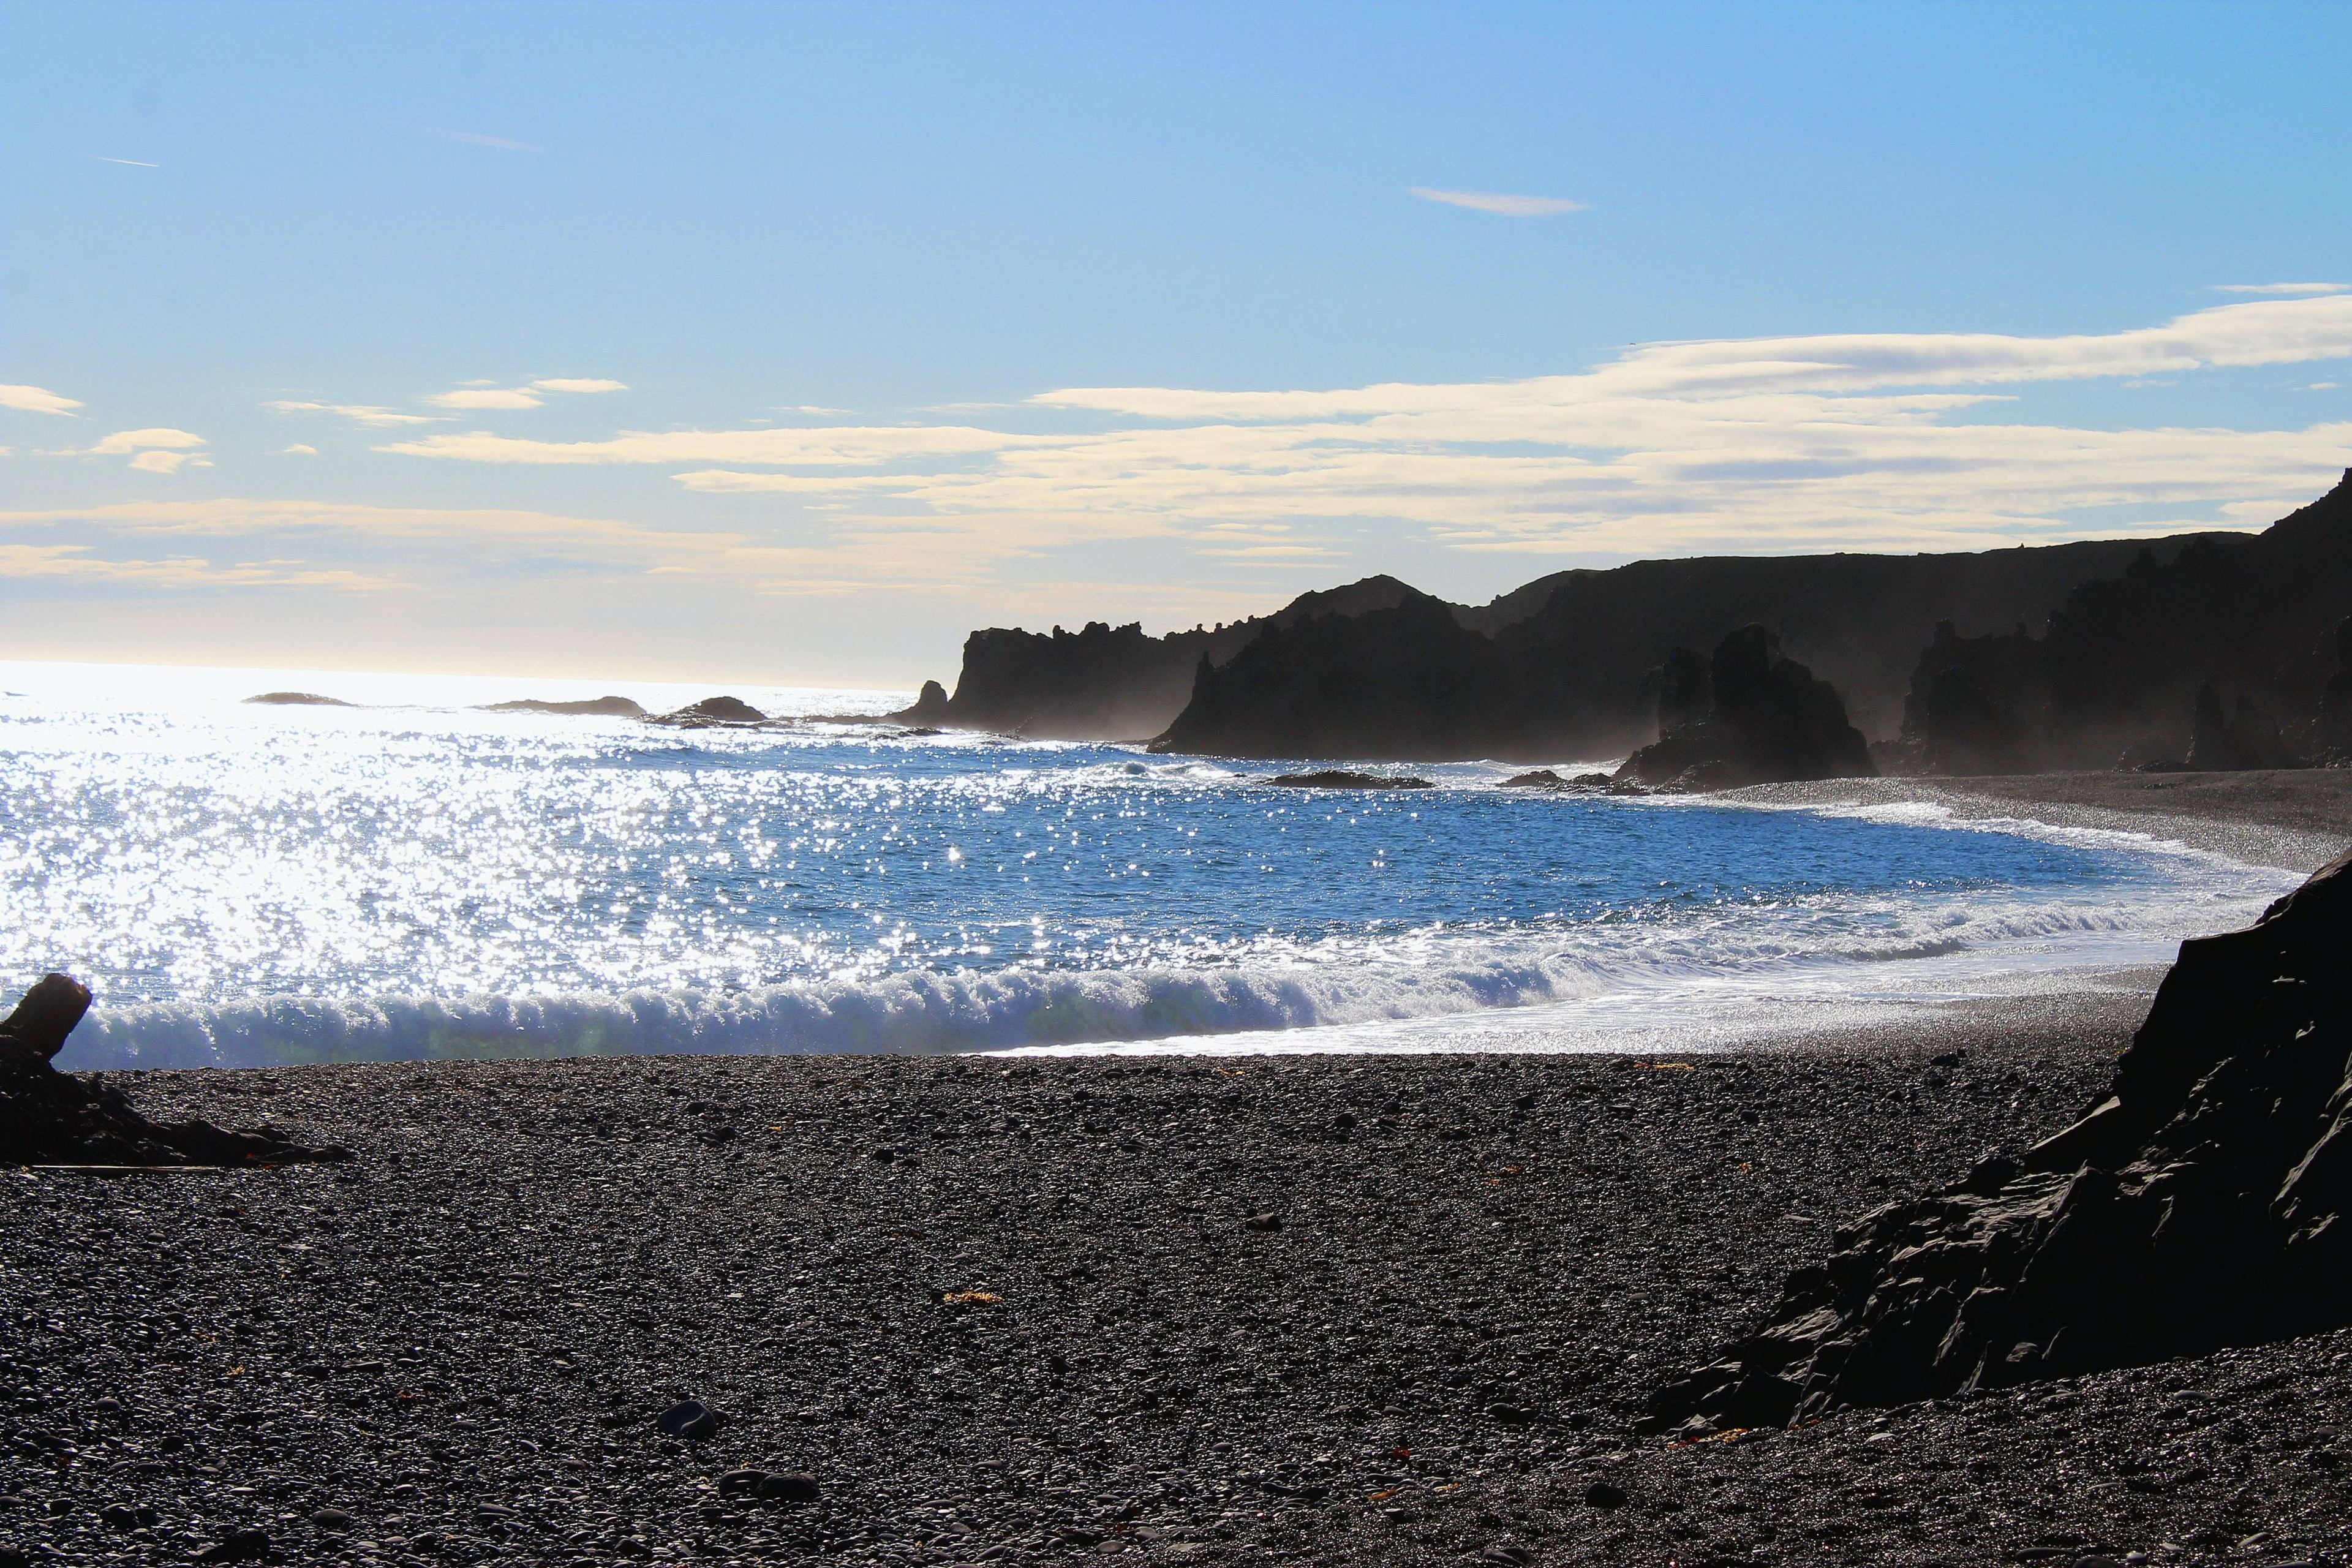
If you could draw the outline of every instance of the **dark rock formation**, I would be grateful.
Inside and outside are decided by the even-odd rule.
[[[486,705],[485,711],[543,713],[551,715],[646,718],[646,709],[633,700],[619,695],[607,695],[596,699],[566,700],[518,700]]]
[[[909,721],[1006,732],[1039,739],[1137,740],[1159,734],[1178,716],[1192,695],[1195,675],[1202,661],[1222,666],[1260,634],[1312,616],[1357,615],[1393,606],[1416,592],[1392,577],[1376,576],[1330,590],[1302,595],[1275,615],[1156,637],[1145,636],[1139,623],[1118,627],[1093,622],[1074,635],[1056,626],[1049,635],[1008,628],[975,631],[967,637],[957,689],[936,716]]]
[[[347,701],[318,694],[294,691],[274,691],[255,695],[243,700],[248,704],[285,706],[312,706],[352,707],[355,705]]]
[[[1679,647],[1670,654],[1657,679],[1659,738],[1627,759],[1617,779],[1650,786],[1715,788],[1762,783],[1872,775],[1875,771],[1864,738],[1849,722],[1835,689],[1782,653],[1778,639],[1762,626],[1749,625],[1726,636],[1708,660]]]
[[[1191,701],[1152,750],[1248,757],[1348,756],[1437,760],[1500,755],[1515,735],[1510,718],[1517,687],[1512,671],[1487,637],[1460,626],[1448,605],[1407,589],[1407,596],[1393,607],[1358,615],[1316,615],[1265,630],[1221,668],[1204,659],[1196,673]]]
[[[922,682],[916,702],[905,709],[885,715],[890,721],[909,725],[940,726],[948,722],[950,698],[944,688],[936,679]]]
[[[1314,772],[1279,775],[1265,779],[1264,783],[1272,786],[1325,789],[1372,790],[1384,789],[1427,789],[1434,787],[1431,781],[1410,775],[1384,775],[1343,770],[1322,770]]]
[[[2352,597],[2352,476],[2332,492],[2256,535],[2206,535],[2186,540],[2168,559],[2151,547],[2117,575],[2081,583],[2051,616],[2044,636],[1969,639],[1937,636],[1915,669],[1905,724],[1906,744],[1923,771],[1958,773],[2098,766],[2120,756],[2127,767],[2189,755],[2190,766],[2226,769],[2302,765],[2281,730],[2325,745],[2317,729],[2333,679],[2346,668],[2338,630]]]
[[[268,1131],[229,1131],[200,1120],[158,1125],[139,1115],[123,1094],[95,1074],[86,1079],[57,1071],[50,1064],[90,1005],[89,991],[66,975],[52,973],[35,985],[0,1026],[0,1164],[122,1165],[265,1165],[341,1161],[351,1157],[346,1149],[304,1147]]]
[[[1662,1426],[1778,1426],[1840,1404],[1890,1405],[2042,1377],[2143,1363],[2352,1324],[2352,854],[2324,868],[2248,930],[2185,942],[2104,1098],[2085,1118],[2017,1160],[1990,1157],[1942,1195],[1882,1209],[1837,1237],[1840,1251],[1823,1267],[1799,1269],[1764,1330],[1655,1395],[1651,1413]]]
[[[754,707],[732,696],[721,695],[708,698],[669,713],[650,717],[649,722],[680,728],[748,727],[768,722],[768,717]]]
[[[2192,715],[2190,745],[2185,764],[2196,771],[2236,771],[2300,767],[2306,764],[2286,748],[2276,721],[2243,695],[2239,696],[2233,710],[2225,716],[2220,694],[2210,683],[2198,689]]]

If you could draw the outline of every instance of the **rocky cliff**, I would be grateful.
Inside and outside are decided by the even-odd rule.
[[[1274,615],[1155,637],[1144,635],[1139,623],[1115,627],[1097,621],[1073,634],[1056,626],[1047,635],[1003,627],[974,631],[966,638],[960,678],[951,697],[925,710],[921,722],[1015,733],[1038,739],[1139,740],[1163,731],[1192,698],[1195,673],[1204,660],[1213,666],[1224,664],[1263,631],[1281,628],[1307,616],[1360,614],[1391,607],[1415,591],[1392,577],[1376,576],[1330,590],[1303,595]]]
[[[1799,1269],[1760,1330],[1657,1394],[1651,1411],[1659,1426],[1690,1431],[1788,1425],[1840,1404],[1889,1405],[2192,1353],[2352,1323],[2352,855],[2328,865],[2249,929],[2185,943],[2104,1097],[2079,1122],[2016,1160],[1990,1157],[1942,1194],[1879,1210],[1836,1237],[1839,1250],[1822,1265]]]
[[[2352,645],[2344,629],[2352,600],[2352,472],[2342,484],[2259,534],[2195,536],[2168,558],[2154,548],[2137,553],[2121,573],[2079,583],[2055,609],[2041,634],[1968,637],[1941,626],[1914,669],[1903,727],[1906,752],[1923,769],[1951,773],[2013,772],[2168,760],[2200,767],[2277,767],[2341,748],[2352,732],[2340,718],[2352,682],[2343,682]]]

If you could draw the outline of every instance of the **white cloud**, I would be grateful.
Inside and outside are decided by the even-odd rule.
[[[92,456],[122,455],[147,449],[184,451],[205,446],[205,439],[190,432],[168,427],[150,427],[116,432],[106,437],[87,450]]]
[[[100,155],[91,154],[92,160],[121,165],[150,169],[160,168],[160,164],[154,163]]]
[[[456,410],[476,411],[528,409],[542,406],[543,401],[526,389],[459,389],[428,395],[422,400],[428,405]]]
[[[436,417],[405,413],[377,405],[332,405],[311,401],[277,400],[263,405],[268,409],[285,415],[313,413],[331,414],[362,426],[383,427],[436,422]]]
[[[283,455],[319,455],[319,449],[307,444],[296,443],[282,449]]]
[[[1948,549],[2203,525],[2212,507],[2249,498],[2315,493],[2331,484],[2352,449],[2352,425],[2333,422],[2298,430],[2094,429],[1996,419],[2007,385],[2352,358],[2352,296],[2315,296],[2216,306],[2152,328],[2087,335],[1850,334],[1643,345],[1580,373],[1493,384],[1391,384],[1325,391],[1213,391],[1152,387],[1060,389],[1030,399],[1032,419],[1065,410],[1085,415],[1087,429],[1015,434],[961,425],[625,433],[608,439],[560,443],[456,433],[402,440],[379,450],[490,464],[663,464],[688,492],[787,497],[843,537],[915,539],[986,554],[1047,552],[1083,539],[1159,537],[1207,555],[1300,554],[1349,536],[1386,555],[1406,536],[1452,549],[1594,555],[1801,549]],[[2104,509],[2137,508],[2120,530]]]
[[[1552,216],[1588,209],[1589,204],[1556,197],[1460,190],[1454,190],[1410,186],[1408,194],[1423,200],[1504,216]]]
[[[501,437],[486,432],[437,435],[383,446],[377,451],[482,462],[553,465],[664,464],[684,462],[733,462],[776,465],[870,465],[905,458],[988,453],[1017,446],[1055,442],[1058,437],[1017,436],[964,426],[874,426],[719,431],[628,432],[606,440],[561,443]]]
[[[586,395],[613,393],[628,389],[625,384],[611,379],[541,378],[529,384],[534,389],[557,393]]]
[[[2273,296],[2315,296],[2352,292],[2352,285],[2326,282],[2304,282],[2253,285],[2238,284],[2212,286],[2213,291],[2239,294]]]
[[[129,466],[132,470],[164,475],[175,474],[183,466],[211,467],[209,459],[188,453],[159,449],[142,452],[131,460]]]
[[[219,565],[193,556],[156,560],[110,560],[90,555],[90,546],[78,544],[41,545],[0,542],[0,579],[86,579],[179,588],[302,587],[368,591],[389,585],[383,581],[344,569],[313,569],[300,563],[274,561]]]
[[[65,416],[84,406],[82,403],[37,386],[16,384],[0,384],[0,408],[17,411]]]

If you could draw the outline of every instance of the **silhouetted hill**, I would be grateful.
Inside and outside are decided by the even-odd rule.
[[[1116,628],[1097,621],[1072,634],[1056,626],[1048,635],[1003,627],[973,631],[966,640],[961,671],[953,695],[922,721],[1016,733],[1040,739],[1134,740],[1158,735],[1181,712],[1192,694],[1194,675],[1203,659],[1222,665],[1264,630],[1286,626],[1302,616],[1361,614],[1393,606],[1416,591],[1392,577],[1378,575],[1332,589],[1302,595],[1274,615],[1151,638],[1136,623]]]
[[[2352,470],[2331,492],[2255,535],[2194,535],[2169,556],[2140,551],[2120,574],[2079,584],[2050,618],[2042,637],[1965,637],[1943,626],[1915,668],[1904,731],[1905,752],[1927,770],[1957,773],[2104,765],[2126,761],[2188,760],[2201,767],[2273,766],[2343,746],[2340,702],[2352,665],[2352,638],[2344,628],[2352,608]]]
[[[2194,547],[2229,560],[2245,536],[2187,533],[2156,541],[2103,541],[1967,553],[1694,558],[1553,573],[1477,607],[1444,604],[1384,575],[1300,598],[1273,616],[1159,637],[1097,623],[1079,632],[977,631],[966,641],[962,673],[940,722],[1045,737],[1121,740],[1163,733],[1167,746],[1238,755],[1595,757],[1624,753],[1654,739],[1655,672],[1673,647],[1714,647],[1730,630],[1754,623],[1773,633],[1785,653],[1838,689],[1853,725],[1867,736],[1896,732],[1922,653],[1947,622],[1955,638],[2026,637],[2087,584],[2120,579],[2140,560],[2163,568]],[[1372,616],[1412,601],[1422,610],[1351,635],[1334,630],[1268,643],[1242,677],[1225,677],[1245,647],[1306,620]],[[1391,703],[1442,705],[1440,728],[1420,731],[1382,712]],[[1492,661],[1437,626],[1427,606],[1438,605],[1459,631],[1491,644]],[[1317,689],[1338,692],[1345,712],[1311,713]],[[1475,681],[1445,693],[1450,674]],[[1439,663],[1417,668],[1415,647]],[[2318,686],[2335,668],[2313,666]]]

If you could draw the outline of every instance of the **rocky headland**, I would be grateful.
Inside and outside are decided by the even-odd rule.
[[[1621,756],[1660,738],[1653,721],[1678,650],[1712,648],[1739,626],[1759,625],[1836,698],[1879,772],[1948,776],[2093,767],[2259,769],[2352,759],[2352,480],[2258,534],[2211,533],[1940,555],[1708,558],[1554,574],[1476,607],[1447,603],[1383,576],[1297,600],[1275,616],[1157,638],[1097,623],[1077,633],[973,632],[954,692],[940,686],[901,720],[1043,737],[1124,741],[1153,734],[1155,750],[1254,758],[1318,757],[1429,761]]]

